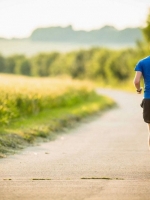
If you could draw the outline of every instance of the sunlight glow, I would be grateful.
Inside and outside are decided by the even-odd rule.
[[[81,29],[86,30],[97,29],[105,25],[110,25],[114,26],[119,29],[122,29],[128,27],[132,27],[143,26],[150,6],[150,1],[148,0],[98,0],[60,0],[4,0],[0,0],[0,22],[1,26],[0,33],[0,37],[9,37],[7,38],[16,37],[25,37],[29,36],[34,29],[38,27],[59,26],[65,26],[72,25],[75,30]]]

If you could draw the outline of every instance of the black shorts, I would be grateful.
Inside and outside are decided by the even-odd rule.
[[[150,99],[143,99],[141,104],[140,104],[143,109],[143,118],[146,123],[150,123]]]

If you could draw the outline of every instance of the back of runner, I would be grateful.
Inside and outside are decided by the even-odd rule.
[[[144,97],[142,101],[141,106],[143,109],[143,118],[146,123],[147,123],[148,127],[149,134],[148,138],[148,142],[149,148],[150,150],[150,56],[147,57],[142,59],[137,63],[137,64],[135,68],[136,73],[135,76],[134,81],[134,85],[138,94],[141,94],[142,92],[142,88],[140,84],[141,79],[143,76],[144,82]]]

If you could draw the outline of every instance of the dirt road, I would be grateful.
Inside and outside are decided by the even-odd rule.
[[[132,94],[119,91],[107,90],[99,89],[99,93],[107,95],[113,98],[118,104],[117,108],[108,111],[87,123],[83,123],[77,128],[71,131],[70,135],[67,133],[59,136],[57,140],[42,144],[36,147],[30,147],[18,154],[0,160],[0,200],[150,200],[150,151],[148,150],[147,139],[148,135],[146,125],[143,121],[142,116],[142,110],[139,105],[142,99],[141,95]]]

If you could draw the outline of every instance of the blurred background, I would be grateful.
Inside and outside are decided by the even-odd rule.
[[[144,57],[148,56],[150,51],[150,0],[56,0],[0,0],[0,157],[4,157],[7,152],[14,152],[14,149],[21,148],[24,142],[33,142],[36,137],[54,137],[54,133],[72,126],[83,118],[87,116],[112,107],[116,105],[112,99],[96,94],[95,87],[108,87],[132,91],[136,92],[132,82],[134,75],[134,69],[137,62]]]
[[[65,0],[64,1],[58,0],[0,0],[0,22],[1,26],[0,33],[0,72],[4,73],[19,74],[31,76],[55,76],[66,75],[74,78],[95,80],[106,85],[115,85],[119,82],[132,80],[134,72],[134,67],[139,59],[149,54],[149,48],[148,43],[150,39],[150,4],[149,0],[104,0],[85,0],[81,1]]]
[[[89,80],[101,86],[106,87],[121,88],[129,90],[134,90],[132,82],[134,74],[134,68],[136,64],[140,59],[149,55],[150,31],[150,4],[149,0],[104,0],[75,0],[77,1],[69,0],[15,0],[0,0],[0,23],[1,27],[0,32],[0,71],[1,75],[8,74],[21,75],[33,77],[63,77],[81,80]],[[3,82],[11,81],[10,76],[7,80],[2,77]]]

